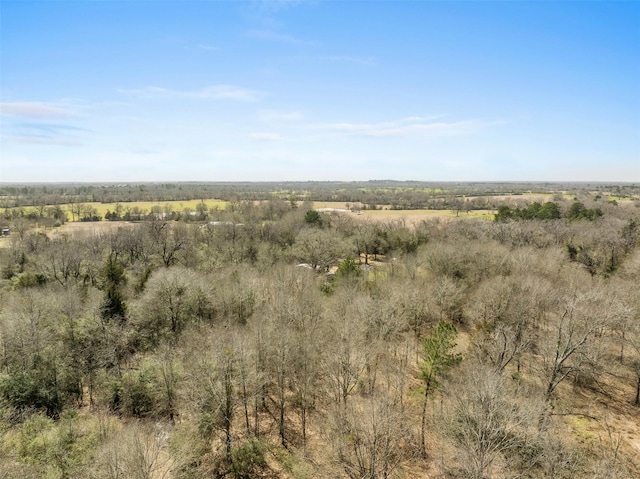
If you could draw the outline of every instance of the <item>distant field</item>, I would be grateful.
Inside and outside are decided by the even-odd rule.
[[[494,220],[495,211],[491,210],[474,210],[467,212],[461,212],[457,215],[455,211],[447,210],[363,210],[361,216],[381,221],[390,221],[399,219],[403,219],[409,224],[415,224],[425,220],[437,218],[446,219],[456,218],[481,219]]]
[[[135,202],[120,202],[123,214],[128,210],[136,208],[145,212],[149,213],[153,207],[158,207],[164,210],[169,209],[172,211],[183,211],[186,207],[195,212],[197,206],[203,202],[202,200],[190,200],[186,201],[174,201],[152,202],[143,201]],[[81,203],[87,207],[95,208],[96,214],[103,218],[108,211],[114,212],[118,203],[85,202],[87,203]],[[206,199],[204,202],[208,210],[219,209],[224,209],[229,202],[216,199]],[[73,216],[71,213],[71,204],[62,205],[63,210],[67,213],[68,219],[70,222]],[[37,212],[39,208],[26,206],[24,209],[25,213],[33,212]]]
[[[455,211],[447,210],[399,210],[383,209],[381,210],[362,210],[358,215],[350,213],[360,218],[369,218],[373,220],[384,221],[390,221],[400,219],[404,220],[410,224],[415,224],[427,219],[442,218],[463,218],[486,219],[493,220],[495,211],[491,210],[473,210],[468,213],[461,211],[457,215]],[[346,203],[340,202],[314,202],[313,204],[315,209],[327,208],[346,209]]]
[[[46,230],[45,232],[52,238],[59,235],[66,234],[74,235],[75,234],[99,234],[111,231],[115,231],[119,228],[133,227],[137,224],[135,223],[120,221],[103,221],[99,222],[68,222],[61,226],[52,230]]]
[[[188,208],[194,212],[198,205],[204,202],[208,210],[217,209],[224,209],[228,203],[227,201],[212,199],[205,200],[174,201],[156,202],[123,202],[119,203],[122,207],[124,211],[136,207],[149,213],[153,207],[159,207],[163,209],[169,209],[173,211],[181,211]],[[107,211],[114,212],[118,203],[104,203],[92,202],[85,205],[95,207],[98,215],[104,217]],[[70,215],[70,205],[66,208]]]

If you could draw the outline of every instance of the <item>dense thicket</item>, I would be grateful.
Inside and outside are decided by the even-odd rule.
[[[0,255],[0,476],[19,478],[214,477],[361,478],[428,477],[471,478],[631,477],[640,472],[637,458],[640,394],[640,262],[638,209],[605,203],[558,201],[558,215],[552,206],[518,206],[523,213],[496,221],[456,219],[415,224],[370,222],[352,213],[309,213],[313,205],[272,199],[264,202],[240,201],[218,214],[215,223],[159,220],[112,224],[110,229],[82,234],[14,232]],[[585,219],[579,212],[598,206],[603,215]]]

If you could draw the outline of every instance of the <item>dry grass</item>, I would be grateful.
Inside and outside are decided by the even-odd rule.
[[[415,225],[425,220],[436,219],[450,219],[455,218],[484,219],[493,220],[495,212],[494,210],[472,210],[468,212],[448,210],[401,210],[382,209],[378,210],[362,210],[357,213],[353,212],[346,213],[360,219],[368,219],[376,221],[389,222],[397,220],[401,220],[410,225]],[[340,202],[314,202],[313,205],[315,209],[329,208],[342,209],[347,210],[346,203]]]
[[[68,222],[58,228],[51,230],[47,230],[46,233],[51,237],[64,234],[68,234],[72,235],[79,234],[98,234],[108,232],[123,227],[132,227],[134,223],[117,221],[112,222],[110,221],[101,221],[99,222]]]

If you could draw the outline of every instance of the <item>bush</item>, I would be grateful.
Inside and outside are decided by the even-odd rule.
[[[347,258],[339,264],[337,273],[341,277],[349,278],[361,276],[362,272],[358,266],[357,262],[351,258]]]
[[[122,414],[128,416],[140,418],[150,416],[154,410],[154,398],[152,393],[151,382],[147,374],[144,371],[139,373],[134,373],[126,375],[119,381],[112,383],[111,392],[110,408],[114,411]]]
[[[25,272],[12,277],[12,285],[14,289],[20,289],[38,286],[45,284],[47,280],[46,276],[39,273]]]
[[[323,222],[321,214],[318,211],[314,210],[308,210],[305,215],[305,222],[312,225],[321,226]]]
[[[259,471],[267,467],[267,463],[265,459],[265,453],[269,447],[263,442],[255,438],[247,441],[238,446],[234,447],[231,452],[232,468],[234,477],[241,479],[250,479],[256,477]]]
[[[64,405],[65,399],[56,382],[55,377],[44,371],[33,370],[31,371],[22,371],[15,374],[0,377],[0,396],[11,406],[19,410],[36,409],[44,409],[48,417],[57,418]]]

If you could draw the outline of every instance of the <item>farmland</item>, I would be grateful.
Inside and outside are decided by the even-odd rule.
[[[206,199],[204,200],[174,201],[157,202],[145,201],[138,201],[127,203],[106,203],[90,202],[85,204],[87,208],[95,209],[98,215],[104,218],[108,211],[113,212],[120,208],[124,211],[137,209],[146,213],[154,211],[190,211],[195,212],[200,206],[209,211],[217,209],[223,209],[227,206],[228,202],[214,199]],[[72,207],[70,204],[65,207],[69,213]]]

